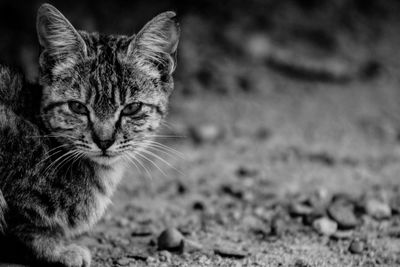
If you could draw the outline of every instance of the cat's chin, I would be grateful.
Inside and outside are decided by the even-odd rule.
[[[118,156],[93,156],[89,158],[94,162],[98,164],[107,166],[111,166],[117,163],[120,159],[120,157]]]

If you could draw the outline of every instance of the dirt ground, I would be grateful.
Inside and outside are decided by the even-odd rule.
[[[146,165],[149,171],[133,169],[128,172],[114,199],[114,204],[92,233],[79,238],[79,242],[90,247],[94,257],[94,266],[380,266],[400,266],[400,218],[399,214],[400,190],[398,175],[400,170],[399,131],[399,85],[396,40],[380,43],[373,53],[383,66],[377,75],[370,79],[354,79],[344,82],[327,82],[311,81],[290,77],[262,63],[247,63],[245,73],[249,74],[245,88],[178,93],[172,97],[172,110],[164,131],[170,138],[159,138],[160,142],[178,151],[175,155],[161,155],[173,168],[161,160],[153,159],[163,172],[150,164]],[[183,246],[171,251],[160,249],[157,238],[164,229],[173,227],[184,235]],[[331,210],[334,204],[339,205],[339,216]],[[176,90],[186,90],[178,81]]]
[[[151,163],[143,159],[144,167],[138,166],[128,170],[105,216],[92,231],[76,239],[78,243],[88,246],[92,252],[94,266],[289,266],[298,267],[349,266],[400,266],[400,87],[399,24],[386,23],[382,29],[373,24],[359,23],[355,33],[326,35],[332,25],[321,24],[323,38],[316,41],[292,31],[283,31],[297,25],[296,19],[279,27],[279,31],[259,29],[247,17],[234,20],[215,32],[215,22],[196,15],[185,15],[180,22],[183,28],[175,93],[171,98],[171,110],[158,141],[164,146]],[[295,64],[308,60],[318,69],[328,67],[334,74],[305,70]],[[275,20],[284,21],[292,13],[288,11]],[[172,236],[159,236],[167,228]],[[308,29],[307,21],[302,19],[303,26]],[[313,14],[321,20],[324,14]],[[270,54],[284,55],[277,59]]]

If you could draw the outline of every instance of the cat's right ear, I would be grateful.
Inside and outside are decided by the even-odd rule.
[[[177,21],[175,12],[169,11],[160,14],[147,23],[140,31],[129,45],[127,53],[129,57],[135,58],[139,63],[141,65],[151,64],[159,67],[168,74],[172,74],[175,69],[176,65],[177,48],[180,35],[180,29]]]
[[[48,67],[49,62],[54,73],[71,66],[77,62],[77,60],[86,56],[87,52],[86,44],[80,35],[66,18],[53,6],[49,4],[42,4],[38,10],[37,17],[37,31],[39,42],[43,49],[44,49],[42,54],[46,61],[39,64],[45,64],[47,65],[41,67]]]

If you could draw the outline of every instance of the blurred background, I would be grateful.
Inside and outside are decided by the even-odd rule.
[[[251,81],[252,69],[258,64],[265,65],[290,74],[325,80],[333,78],[339,80],[351,78],[355,75],[371,76],[377,72],[381,65],[376,46],[384,39],[395,33],[398,28],[398,14],[400,6],[396,0],[381,1],[375,0],[337,0],[327,1],[305,0],[285,0],[217,1],[206,0],[200,1],[169,0],[165,1],[98,1],[85,0],[81,1],[51,1],[78,29],[130,35],[136,32],[151,18],[162,11],[173,10],[179,14],[183,30],[180,61],[181,67],[178,71],[179,80],[185,82],[184,91],[188,92],[203,87],[208,90],[225,91],[234,85],[241,90],[247,90],[252,87]],[[27,71],[30,78],[36,78],[37,44],[35,29],[36,10],[43,1],[0,1],[1,13],[1,60],[13,64],[19,64]],[[220,78],[223,71],[230,76],[238,76],[238,82],[227,81],[232,77]],[[183,79],[191,79],[193,74],[200,83],[193,86]],[[333,71],[332,76],[324,72],[329,68]],[[312,73],[307,73],[306,67],[314,69]]]
[[[89,245],[99,266],[109,266],[114,259],[124,259],[133,246],[148,253],[154,249],[148,240],[167,226],[174,226],[204,247],[210,247],[217,242],[234,244],[232,253],[245,262],[262,265],[268,262],[273,266],[341,266],[382,266],[395,266],[399,264],[400,149],[400,2],[395,0],[247,0],[217,1],[213,0],[115,1],[92,0],[66,1],[50,1],[79,29],[107,33],[132,35],[158,13],[168,10],[177,11],[182,30],[175,76],[176,86],[171,99],[171,112],[163,130],[170,138],[157,140],[168,148],[169,153],[157,151],[168,163],[156,158],[152,162],[143,160],[147,169],[128,172],[110,214],[84,242]],[[0,61],[21,67],[30,81],[37,79],[38,47],[35,30],[35,14],[41,1],[15,1],[0,1]],[[318,225],[310,228],[316,218],[326,217],[326,209],[332,199],[342,199],[345,194],[346,204],[341,218],[355,218],[347,237],[343,233],[334,241],[320,236]],[[191,254],[185,257],[173,254],[169,260],[177,266],[203,266],[207,261],[213,266],[237,266],[231,258],[200,253],[202,257]],[[362,242],[361,252],[347,252],[352,241]],[[159,267],[165,255],[154,250],[150,255]],[[304,204],[307,199],[308,212],[291,210],[292,204]],[[360,212],[358,208],[371,199],[378,203],[375,209],[365,208]],[[316,195],[323,212],[315,216],[313,200]],[[139,257],[135,266],[145,266],[148,262]],[[143,226],[153,228],[144,234],[138,230]],[[397,235],[391,235],[397,226]]]

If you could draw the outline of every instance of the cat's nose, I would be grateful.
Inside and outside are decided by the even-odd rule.
[[[112,146],[115,141],[115,139],[111,138],[113,139],[107,139],[93,138],[93,140],[98,147],[103,151],[105,151],[110,147]]]

